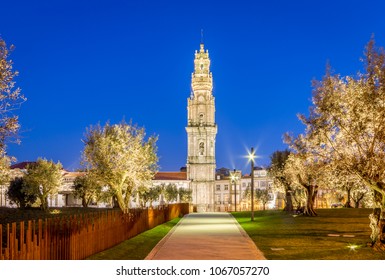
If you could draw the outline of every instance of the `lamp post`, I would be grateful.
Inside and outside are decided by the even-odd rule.
[[[248,156],[249,159],[251,163],[251,221],[254,221],[254,161],[255,157],[254,153],[254,149],[252,146],[251,151]]]
[[[236,172],[235,168],[233,172],[231,175],[231,182],[235,183],[234,184],[235,196],[235,213],[237,210],[237,200],[236,202],[237,198],[236,187],[236,182],[238,181],[238,177],[236,173]]]

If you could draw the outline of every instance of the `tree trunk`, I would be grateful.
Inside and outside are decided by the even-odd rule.
[[[289,189],[286,189],[286,202],[285,206],[284,211],[292,212],[293,210],[292,193],[291,189],[287,188]]]
[[[87,200],[85,195],[83,196],[82,197],[82,206],[85,208],[89,207],[88,206]]]
[[[122,211],[122,212],[126,213],[128,209],[127,205],[126,205],[121,191],[116,191],[115,195],[117,203],[118,203],[119,207]]]
[[[20,209],[25,209],[26,208],[26,204],[25,201],[20,200],[19,203],[19,205],[18,205]]]
[[[304,212],[303,214],[307,216],[317,216],[317,213],[315,212],[314,205],[316,194],[317,194],[318,186],[306,185],[308,186],[305,186],[307,197],[306,205],[305,206]]]
[[[359,208],[359,201],[354,201],[354,208]]]
[[[351,189],[352,189],[351,187],[347,187],[346,189],[347,193],[347,200],[344,206],[344,207],[348,208],[352,208],[351,203],[350,205],[351,197]]]
[[[358,195],[354,198],[353,199],[354,204],[354,208],[359,208],[360,203],[363,199],[364,198],[366,193],[361,193],[360,195],[356,194]]]
[[[372,230],[372,233],[370,237],[372,241],[371,245],[375,250],[380,251],[385,251],[385,211],[381,211],[380,207],[373,209],[373,213],[369,215],[370,222],[370,226]]]
[[[43,195],[40,195],[40,209],[46,212],[47,210],[48,212],[48,197]]]

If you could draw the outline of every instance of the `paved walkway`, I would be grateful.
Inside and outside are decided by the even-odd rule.
[[[265,259],[262,252],[257,248],[253,242],[231,214],[227,213],[191,213],[182,218],[180,222],[159,242],[146,258],[148,260],[258,260]]]

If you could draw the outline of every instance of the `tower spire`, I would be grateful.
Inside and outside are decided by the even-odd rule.
[[[201,42],[200,43],[201,45],[204,44],[203,39],[203,29],[201,29]]]

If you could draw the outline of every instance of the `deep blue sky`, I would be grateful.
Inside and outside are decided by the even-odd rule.
[[[22,144],[9,146],[8,154],[16,156],[18,161],[31,161],[41,157],[61,161],[64,167],[71,170],[78,167],[83,146],[81,140],[87,126],[108,121],[114,123],[126,119],[145,127],[148,134],[159,135],[158,145],[159,163],[162,171],[177,170],[186,164],[186,149],[187,100],[189,96],[194,53],[199,48],[201,29],[204,29],[204,43],[211,56],[218,129],[216,152],[218,168],[224,167],[248,170],[246,159],[242,157],[250,146],[257,147],[258,164],[268,165],[271,152],[287,147],[282,141],[282,135],[288,131],[298,134],[304,128],[297,119],[296,113],[307,113],[311,96],[311,79],[321,79],[328,60],[337,73],[347,76],[363,68],[359,58],[373,33],[379,46],[385,46],[385,1],[342,1],[334,0],[312,1],[248,1],[244,0],[234,1],[120,1],[116,0],[94,1],[69,0],[57,1],[0,1],[0,36],[8,43],[17,46],[11,56],[15,69],[21,73],[15,82],[29,100],[19,109]]]

